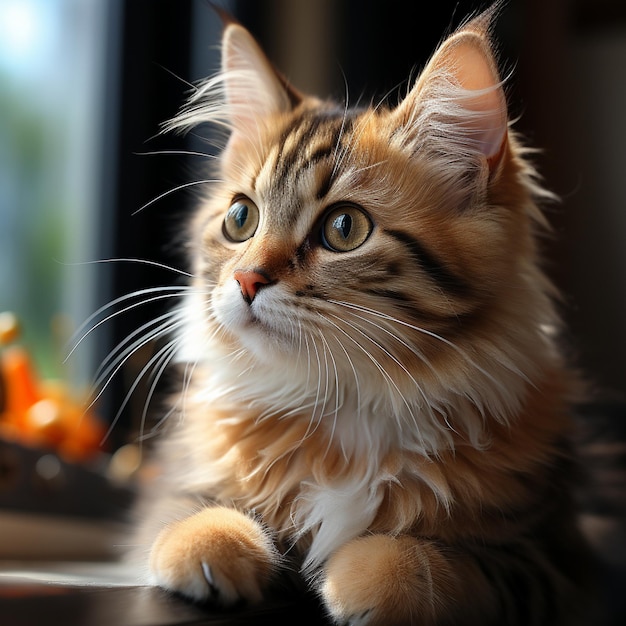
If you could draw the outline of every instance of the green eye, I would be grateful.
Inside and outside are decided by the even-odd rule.
[[[259,223],[259,211],[256,205],[252,201],[243,197],[235,200],[229,209],[224,220],[223,227],[223,232],[227,239],[237,243],[245,241],[252,237],[255,233]]]
[[[370,219],[364,211],[355,205],[344,204],[335,207],[326,215],[322,227],[322,243],[327,249],[337,252],[347,252],[356,249],[366,241],[373,229],[373,225]]]

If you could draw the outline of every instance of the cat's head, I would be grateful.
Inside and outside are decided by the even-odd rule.
[[[417,80],[396,106],[382,105],[356,109],[300,94],[276,72],[250,34],[234,22],[224,28],[222,73],[201,88],[173,125],[187,128],[206,121],[226,125],[230,136],[219,161],[218,178],[192,224],[193,269],[198,289],[189,306],[196,334],[186,334],[195,359],[202,359],[207,341],[249,363],[262,363],[277,371],[304,372],[313,389],[334,387],[336,402],[346,402],[342,384],[369,394],[398,394],[397,404],[425,404],[444,413],[448,398],[470,397],[479,410],[504,418],[532,374],[533,358],[527,354],[540,343],[538,326],[549,319],[545,282],[536,267],[532,223],[541,219],[532,197],[538,190],[509,127],[505,97],[489,41],[490,13],[467,23],[441,45]]]

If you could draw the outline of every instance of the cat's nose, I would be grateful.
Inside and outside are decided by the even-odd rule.
[[[245,301],[249,304],[253,301],[259,289],[271,283],[272,281],[266,274],[260,271],[242,270],[238,270],[234,272],[234,279],[239,283],[242,295]]]

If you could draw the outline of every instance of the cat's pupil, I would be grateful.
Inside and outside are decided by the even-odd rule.
[[[349,236],[352,229],[352,219],[350,215],[346,214],[342,214],[336,218],[333,222],[333,227],[340,233],[344,240],[347,240]]]

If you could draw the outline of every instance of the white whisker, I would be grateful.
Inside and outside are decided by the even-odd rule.
[[[371,314],[378,317],[411,329],[437,340],[451,348],[459,354],[465,361],[498,387],[502,389],[502,383],[494,378],[492,375],[479,365],[465,351],[455,344],[438,334],[400,319],[364,306],[350,303],[333,300],[329,301],[340,306]],[[526,376],[519,370],[514,371],[529,382]]]
[[[324,404],[320,410],[320,418],[316,417],[322,393],[322,363],[317,345],[312,336],[311,340],[317,363],[317,385],[315,398],[312,407],[311,415],[307,429],[303,437],[304,440],[316,431],[323,417],[324,409]]]
[[[122,363],[128,359],[134,353],[141,349],[147,342],[157,340],[168,335],[172,335],[179,329],[184,326],[184,321],[178,318],[178,311],[172,311],[143,325],[140,330],[145,331],[152,326],[151,330],[142,336],[138,328],[132,333],[113,350],[111,355],[107,359],[111,361],[107,368],[108,373],[112,370],[116,364]],[[121,348],[130,341],[129,340],[139,335],[141,337],[122,351]],[[107,375],[106,371],[99,374],[99,381],[95,384],[100,384]]]
[[[163,357],[163,353],[171,349],[172,345],[176,344],[177,340],[172,340],[157,352],[144,366],[135,379],[118,410],[102,440],[101,445],[105,443],[115,427],[128,403],[141,381],[148,371],[153,367],[154,363],[158,361]]]
[[[134,258],[112,258],[108,259],[101,259],[79,262],[58,262],[63,265],[72,267],[77,266],[114,263],[121,263],[126,262],[147,265],[156,267],[180,274],[181,275],[193,278],[193,275],[185,271],[166,264],[146,259]]]
[[[400,390],[393,378],[373,354],[368,350],[349,333],[344,330],[338,325],[333,322],[326,316],[323,317],[330,323],[340,332],[359,348],[368,358],[383,376],[390,388],[400,397],[407,408],[412,415],[412,410],[410,404]],[[375,341],[359,330],[352,324],[336,316],[334,316],[347,326],[355,330],[366,339],[375,345],[377,345]],[[397,414],[395,419],[398,419]]]
[[[138,156],[161,156],[165,155],[186,156],[195,156],[203,158],[212,159],[217,159],[218,155],[198,151],[184,150],[154,150],[156,151],[137,152],[133,153]]]
[[[107,369],[105,373],[108,377],[104,383],[104,373],[96,383],[95,387],[100,389],[89,405],[88,409],[95,404],[106,390],[116,375],[132,355],[149,343],[160,337],[173,331],[176,327],[181,325],[184,322],[179,322],[174,325],[163,325],[136,342],[131,347],[134,349],[125,351],[124,357],[118,357]]]
[[[376,329],[389,336],[396,342],[400,344],[406,348],[423,362],[432,372],[436,374],[436,370],[430,362],[420,350],[414,345],[407,342],[398,334],[393,332],[387,328],[371,319],[358,314],[353,311],[348,310],[347,313],[352,316],[372,326]]]
[[[325,347],[325,352],[328,351],[332,363],[334,374],[335,402],[335,408],[332,414],[333,416],[332,425],[326,449],[323,456],[325,458],[328,454],[334,439],[334,434],[336,429],[340,406],[340,400],[339,396],[340,384],[337,364],[331,349],[324,335],[320,330],[319,335]],[[327,390],[328,388],[328,377],[327,379]]]
[[[83,323],[75,335],[79,333],[90,323],[106,310],[111,308],[120,303],[136,297],[152,293],[167,292],[160,295],[139,301],[109,315],[92,326],[86,331],[81,336],[69,352],[64,361],[65,363],[69,359],[81,343],[92,333],[98,328],[112,319],[129,311],[141,306],[158,301],[180,297],[192,288],[186,286],[184,287],[178,286],[176,287],[164,287],[145,289],[122,296],[102,307],[95,313],[91,315],[85,323]]]
[[[423,389],[405,365],[394,355],[378,341],[365,331],[362,326],[347,321],[338,316],[331,314],[331,315],[345,324],[352,328],[362,336],[369,341],[380,350],[397,365],[401,368],[418,390],[424,401],[424,406],[432,416],[432,408],[430,405],[429,400]]]
[[[118,362],[133,353],[138,349],[136,345],[148,338],[158,337],[162,331],[168,332],[171,327],[169,324],[160,324],[176,316],[176,312],[169,312],[144,324],[125,337],[103,360],[95,374],[95,381],[94,386],[98,387],[104,379],[108,378],[108,375]],[[133,339],[138,336],[142,337],[139,341],[131,343]],[[153,329],[148,333],[148,329]]]
[[[136,215],[150,206],[162,199],[172,194],[190,187],[199,185],[215,183],[220,181],[213,179],[203,179],[199,180],[193,181],[179,185],[160,194],[137,209],[131,215]]]
[[[140,420],[139,435],[139,440],[141,445],[144,430],[147,419],[148,411],[155,393],[158,385],[166,369],[169,365],[174,357],[178,348],[177,341],[173,340],[168,344],[168,348],[161,351],[162,355],[158,363],[156,363],[156,368],[151,375],[153,376],[153,380],[147,394]]]

